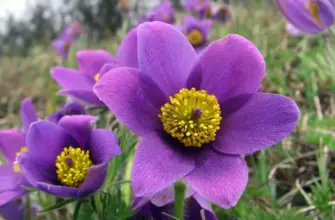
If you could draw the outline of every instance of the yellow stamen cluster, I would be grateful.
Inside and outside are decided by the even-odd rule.
[[[319,15],[320,11],[320,7],[317,1],[315,0],[309,0],[306,6],[306,8],[308,11],[312,16],[312,17],[316,24],[322,27],[323,25]]]
[[[13,171],[16,173],[18,173],[22,171],[22,170],[17,160],[21,153],[24,153],[28,151],[28,148],[25,146],[23,146],[20,150],[20,151],[16,153],[16,158],[13,164]]]
[[[190,90],[186,89],[182,89],[173,96],[169,97],[170,102],[165,104],[161,107],[161,114],[157,116],[161,119],[164,130],[173,137],[177,139],[187,147],[201,147],[203,145],[215,140],[216,132],[220,129],[221,113],[220,107],[217,99],[214,95],[210,95],[204,90],[197,90],[193,88]]]
[[[96,73],[94,76],[94,79],[96,83],[100,78],[100,73]]]
[[[193,46],[198,46],[202,44],[203,44],[204,40],[204,36],[203,35],[198,29],[194,29],[190,31],[189,31],[187,35],[188,42],[189,41],[192,45]]]
[[[63,185],[71,187],[79,188],[84,181],[87,175],[88,169],[92,166],[92,162],[90,159],[89,151],[84,151],[79,148],[75,148],[71,147],[65,147],[61,154],[57,156],[56,163],[56,171],[58,179]]]

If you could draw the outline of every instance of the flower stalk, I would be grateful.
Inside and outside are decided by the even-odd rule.
[[[184,204],[186,189],[186,187],[184,183],[180,181],[179,181],[174,185],[175,195],[175,201],[174,205],[175,217],[180,220],[184,220]]]

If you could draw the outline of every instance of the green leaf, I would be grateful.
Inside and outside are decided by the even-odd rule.
[[[76,200],[70,199],[68,200],[64,200],[60,202],[59,202],[52,206],[41,211],[40,211],[41,213],[46,212],[52,211],[59,208],[64,206],[75,201]]]

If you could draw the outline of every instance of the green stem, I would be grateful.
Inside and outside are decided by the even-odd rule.
[[[24,208],[24,214],[25,218],[23,219],[27,220],[31,220],[32,219],[31,216],[32,216],[31,209],[31,202],[29,194],[28,193],[25,197]]]
[[[184,183],[179,181],[180,182],[175,183],[174,187],[175,193],[175,198],[174,207],[175,217],[180,220],[184,220],[184,203],[185,197],[186,187]]]

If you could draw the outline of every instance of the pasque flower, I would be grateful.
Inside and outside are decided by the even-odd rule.
[[[245,188],[248,180],[248,168],[242,157],[275,144],[290,134],[295,127],[299,116],[299,109],[294,101],[284,96],[257,92],[265,72],[265,62],[259,50],[248,40],[238,35],[229,35],[212,43],[198,56],[186,37],[173,26],[159,22],[151,22],[140,25],[137,29],[137,48],[139,68],[117,68],[110,71],[95,85],[94,90],[97,95],[122,122],[141,137],[134,158],[131,177],[132,189],[136,197],[149,197],[162,190],[182,178],[202,197],[225,208],[234,207]]]
[[[53,123],[58,123],[61,118],[67,115],[80,115],[85,113],[83,106],[78,103],[73,101],[70,98],[64,106],[54,113],[49,116],[48,119],[50,121],[55,122]]]
[[[138,23],[138,25],[144,23],[144,22],[159,21],[167,23],[172,24],[175,22],[175,15],[173,7],[171,3],[166,1],[163,1],[162,3],[157,6],[151,11],[147,13],[143,16],[139,18]]]
[[[137,212],[133,219],[140,219],[144,217],[149,217],[155,220],[168,220],[172,218],[169,216],[174,216],[174,208],[173,204],[174,200],[174,190],[173,186],[170,186],[165,189],[155,194],[149,198],[145,197],[139,198],[134,198],[132,208],[137,211]],[[184,220],[199,220],[203,219],[210,220],[216,220],[217,218],[215,214],[212,210],[211,205],[202,197],[189,187],[188,187],[186,192],[185,199],[185,213]],[[204,216],[205,218],[201,217]]]
[[[182,32],[184,33],[191,44],[196,50],[197,52],[201,52],[203,48],[205,48],[206,47],[209,40],[209,34],[212,23],[212,21],[210,20],[198,20],[191,16],[187,15],[183,17],[182,24]]]
[[[73,23],[65,27],[61,34],[60,34],[58,38],[53,41],[52,44],[56,53],[58,54],[65,60],[67,59],[69,51],[73,42],[80,36],[81,32],[81,26],[79,22],[73,22]]]
[[[189,0],[185,2],[184,6],[185,10],[187,10],[196,13],[197,15],[200,19],[205,18],[209,18],[211,15],[211,8],[210,1],[208,0]]]
[[[11,201],[20,197],[26,192],[23,186],[30,186],[27,181],[24,177],[20,166],[17,162],[17,158],[22,152],[26,152],[27,150],[25,139],[25,136],[31,123],[37,120],[36,112],[32,104],[30,99],[26,98],[21,104],[20,112],[23,129],[19,129],[15,128],[6,130],[0,130],[0,150],[3,154],[6,160],[6,164],[0,166],[0,207],[1,207]]]
[[[320,32],[326,29],[334,23],[334,14],[335,10],[334,8],[334,4],[332,0],[298,0],[300,1],[294,0],[276,0],[278,7],[286,18],[293,26],[297,28],[303,32],[311,34],[315,34]]]
[[[118,50],[116,57],[114,57],[108,52],[104,50],[82,50],[77,53],[77,62],[79,69],[75,69],[59,66],[51,69],[51,75],[63,89],[61,89],[57,94],[67,95],[83,102],[94,105],[101,105],[103,104],[92,91],[93,85],[98,81],[101,76],[101,68],[103,68],[105,64],[112,64],[115,66],[113,67],[120,66],[137,67],[137,54],[129,52],[133,50],[133,45],[127,41],[133,42],[134,35],[136,31],[134,30],[129,32],[127,36],[125,37]]]
[[[105,179],[109,160],[121,153],[117,139],[113,133],[105,129],[94,129],[93,124],[96,118],[92,116],[84,115],[77,115],[73,116],[65,116],[56,124],[44,120],[36,122],[31,125],[26,137],[27,148],[27,152],[20,154],[18,161],[27,179],[32,186],[48,193],[61,197],[69,197],[77,199],[83,198],[93,193],[99,189],[103,183]]]

